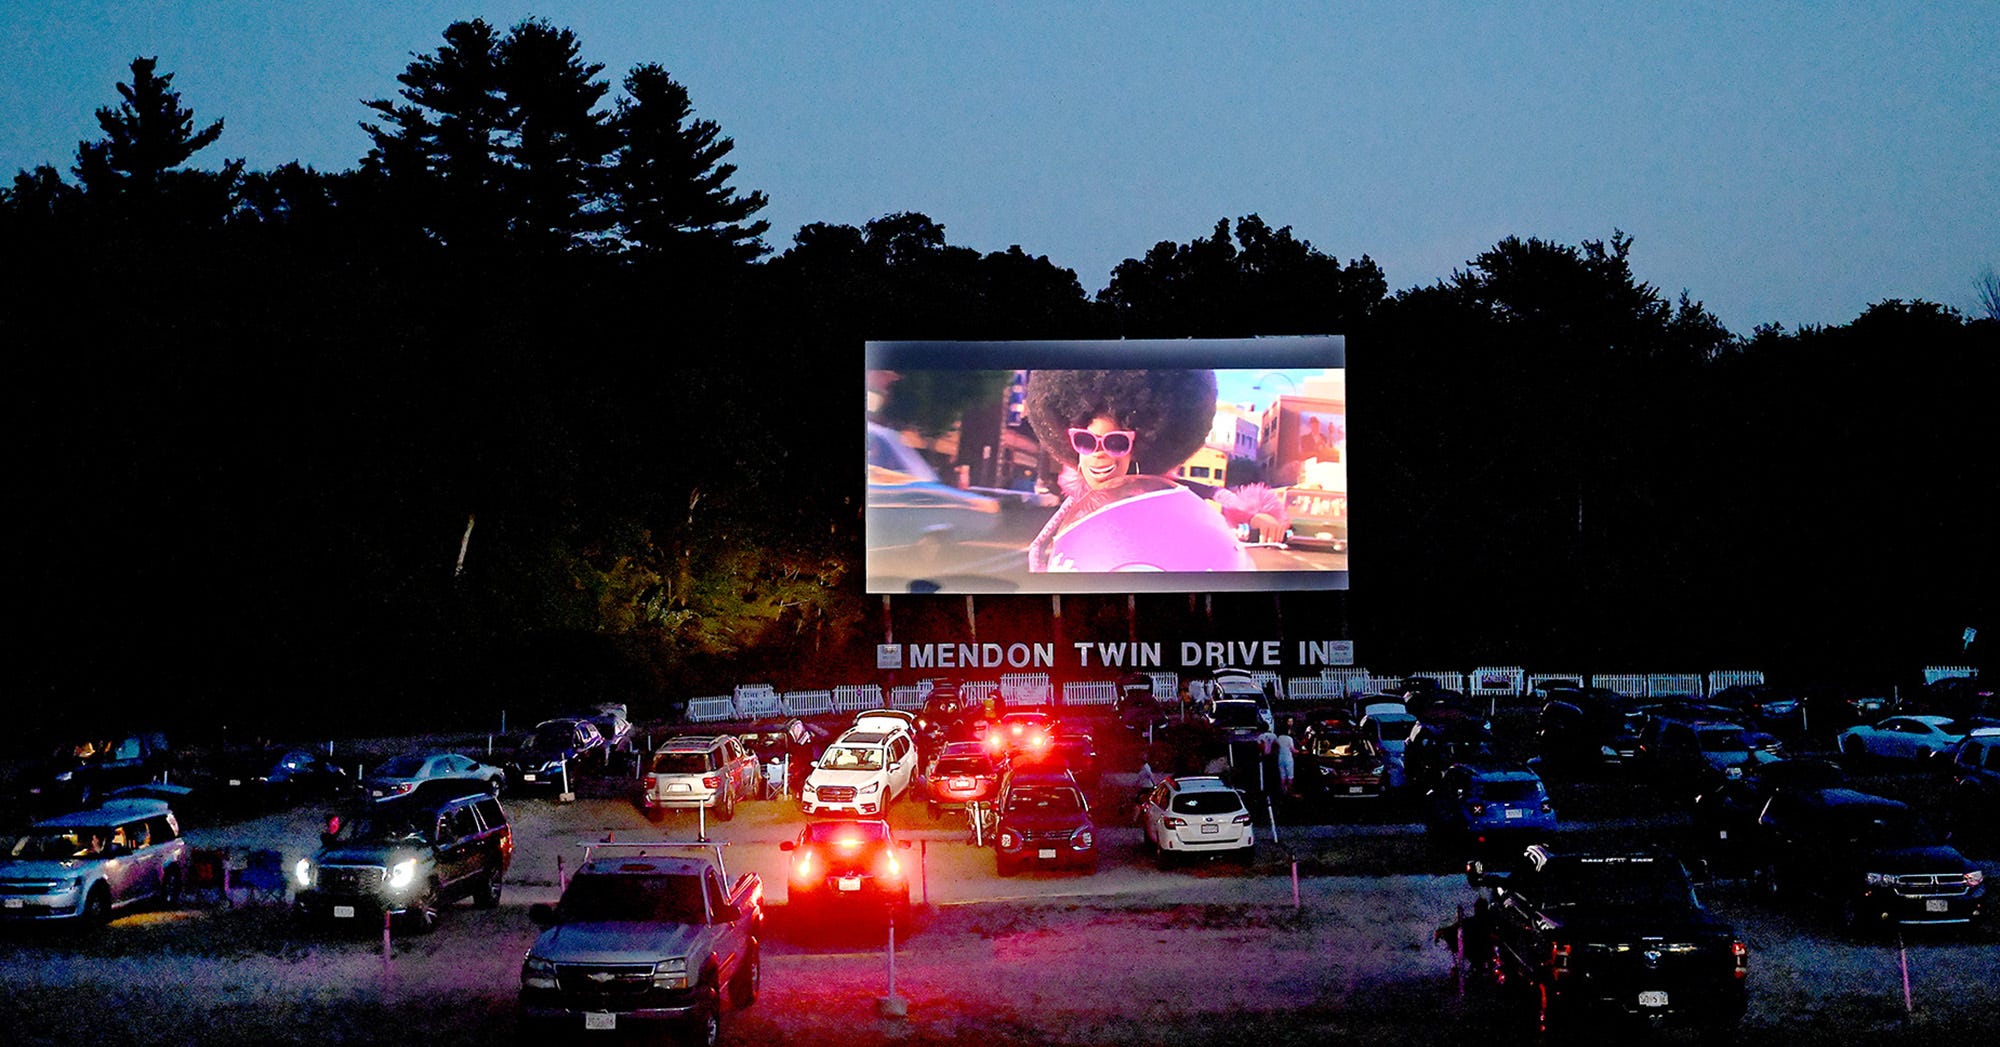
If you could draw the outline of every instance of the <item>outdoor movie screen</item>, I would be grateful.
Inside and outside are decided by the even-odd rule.
[[[1347,589],[1348,585],[1347,441],[1344,337],[1314,336],[1240,339],[992,342],[869,342],[866,346],[866,588],[869,593],[1147,593]]]

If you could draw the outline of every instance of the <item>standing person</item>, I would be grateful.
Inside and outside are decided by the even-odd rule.
[[[1277,735],[1275,741],[1277,766],[1280,791],[1288,797],[1293,794],[1295,774],[1295,757],[1296,739],[1293,734],[1294,726],[1293,720],[1287,717],[1284,723],[1284,730]]]
[[[1191,719],[1193,700],[1189,684],[1184,681],[1179,684],[1178,695],[1180,716],[1180,720],[1184,725]]]
[[[1258,789],[1268,796],[1277,777],[1274,755],[1277,751],[1277,736],[1270,727],[1266,727],[1255,737],[1259,755],[1258,766]]]

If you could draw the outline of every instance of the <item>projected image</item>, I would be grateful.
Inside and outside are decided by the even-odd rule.
[[[1242,340],[1015,343],[869,343],[867,365],[867,588],[874,593],[1194,592],[1347,587],[1345,342],[1337,337]]]

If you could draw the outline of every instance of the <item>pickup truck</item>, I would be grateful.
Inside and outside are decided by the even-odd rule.
[[[1741,1020],[1747,1006],[1748,949],[1732,928],[1699,904],[1685,869],[1672,856],[1649,854],[1562,854],[1538,844],[1527,847],[1517,868],[1491,872],[1478,862],[1468,867],[1468,881],[1491,892],[1474,909],[1493,951],[1494,969],[1504,984],[1517,982],[1533,994],[1543,1029],[1583,1020],[1582,1015],[1726,1028]]]
[[[756,873],[745,873],[728,886],[721,843],[593,843],[556,904],[539,903],[530,908],[530,919],[543,929],[522,961],[520,1000],[525,1025],[563,1031],[675,1028],[694,1044],[713,1045],[721,1040],[722,1012],[752,1005],[760,988],[763,885]]]

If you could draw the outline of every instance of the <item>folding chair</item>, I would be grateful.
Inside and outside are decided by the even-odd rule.
[[[184,886],[185,898],[190,905],[230,903],[227,879],[227,851],[218,849],[195,849],[190,851]]]
[[[249,852],[246,864],[234,878],[233,885],[246,891],[246,902],[250,904],[269,902],[283,904],[288,901],[288,884],[283,865],[283,855],[276,850],[260,849]]]

